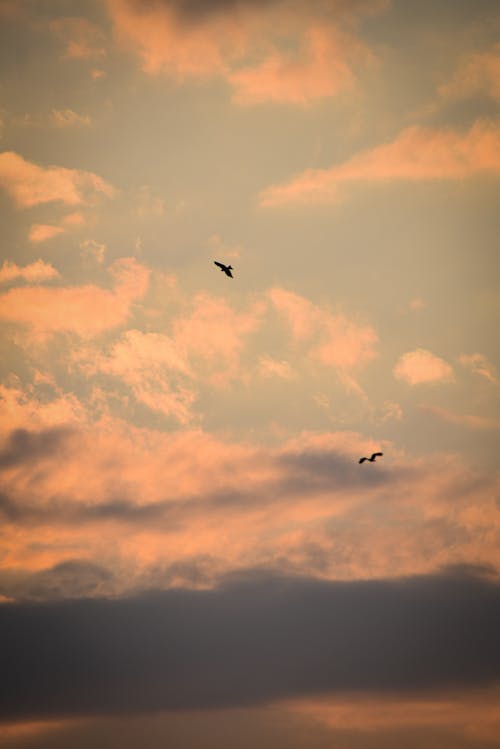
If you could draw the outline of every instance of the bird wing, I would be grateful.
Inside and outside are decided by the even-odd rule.
[[[359,459],[359,464],[360,464],[367,460],[367,458],[365,457],[363,457]]]
[[[383,456],[383,453],[381,452],[377,452],[372,454],[371,459],[373,460],[374,458]]]
[[[231,270],[227,268],[224,268],[225,273],[230,277],[233,278],[233,276]]]
[[[221,263],[217,261],[214,261],[214,264],[220,268],[224,270],[225,270],[226,266],[225,266]]]

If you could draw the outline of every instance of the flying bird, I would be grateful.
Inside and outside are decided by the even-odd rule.
[[[229,277],[233,278],[233,276],[231,272],[232,268],[231,264],[227,266],[217,261],[214,261],[214,264],[220,268],[222,272],[223,272]]]
[[[364,461],[375,462],[376,458],[379,457],[383,456],[383,452],[377,452],[372,454],[370,458],[366,457],[361,457],[359,460],[359,464],[362,464]]]

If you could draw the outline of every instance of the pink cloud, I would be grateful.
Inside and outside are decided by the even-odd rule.
[[[58,332],[72,332],[84,338],[89,338],[125,322],[130,313],[133,302],[145,294],[148,283],[149,271],[131,258],[121,258],[109,268],[115,282],[114,289],[108,290],[92,285],[57,288],[30,287],[11,289],[0,296],[0,317],[7,321],[24,326],[36,337],[44,338]]]
[[[223,13],[216,7],[199,12],[169,2],[152,4],[147,7],[135,0],[107,0],[118,38],[141,57],[143,70],[150,74],[163,74],[180,81],[192,77],[202,80],[215,76],[224,77],[234,89],[234,101],[243,105],[259,104],[267,101],[298,104],[337,94],[352,87],[355,80],[353,65],[370,63],[373,56],[351,30],[363,15],[384,10],[386,2],[353,2],[348,6],[342,2],[331,4],[326,20],[319,3],[288,3],[272,2],[256,8],[244,3],[225,8]]]
[[[50,28],[65,45],[65,57],[75,59],[93,59],[102,57],[106,54],[105,43],[105,37],[101,29],[83,17],[66,17],[52,20],[50,23]]]
[[[17,377],[7,385],[0,383],[0,411],[2,415],[2,431],[5,435],[12,430],[23,429],[30,425],[30,429],[41,429],[65,426],[69,424],[82,424],[86,422],[87,416],[85,409],[74,394],[62,392],[49,377],[47,383],[53,391],[51,398],[37,396],[36,377],[33,384],[23,387]]]
[[[288,361],[282,360],[278,360],[268,356],[263,356],[259,361],[259,373],[264,377],[268,378],[277,377],[281,379],[290,379],[294,378],[295,374]]]
[[[181,313],[173,322],[173,337],[180,349],[186,352],[191,362],[202,362],[208,369],[213,383],[222,385],[241,374],[239,370],[241,356],[248,338],[260,326],[265,310],[265,303],[259,302],[246,311],[237,313],[224,299],[201,293],[196,296],[186,311]]]
[[[185,354],[177,343],[167,336],[156,333],[144,333],[138,330],[127,330],[119,341],[114,344],[108,354],[91,354],[86,367],[87,371],[95,370],[116,376],[130,388],[134,397],[149,408],[166,416],[173,416],[180,424],[186,424],[193,419],[191,407],[195,399],[195,394],[189,384],[192,374]]]
[[[41,283],[61,277],[59,273],[50,263],[45,263],[41,258],[36,261],[26,266],[19,266],[11,261],[5,260],[0,270],[0,283],[6,283],[14,281],[21,280],[31,283]]]
[[[29,240],[34,243],[37,243],[45,241],[66,232],[64,228],[60,226],[44,224],[36,224],[31,227],[29,234]]]
[[[500,100],[500,42],[487,51],[470,54],[464,58],[455,74],[449,82],[441,86],[439,90],[440,94],[448,98],[460,98],[480,94],[485,94],[496,100]]]
[[[341,378],[348,387],[358,389],[353,376],[353,372],[365,365],[375,357],[378,337],[375,331],[370,325],[362,324],[348,318],[342,313],[333,314],[330,310],[318,306],[297,294],[278,288],[274,288],[269,291],[269,296],[275,308],[285,318],[295,343],[307,346],[307,357],[310,361],[336,369]]]
[[[388,445],[348,432],[303,434],[264,448],[261,444],[222,439],[193,428],[169,432],[135,428],[107,415],[96,422],[81,423],[57,450],[3,469],[3,492],[20,512],[4,521],[4,566],[30,572],[76,557],[90,560],[113,571],[107,592],[120,593],[142,586],[196,585],[188,573],[202,559],[205,585],[210,585],[226,572],[258,566],[329,579],[392,577],[432,571],[443,565],[470,561],[500,565],[498,538],[500,522],[495,505],[495,483],[453,456],[442,455],[417,459]],[[17,405],[17,420],[33,429],[31,413],[48,417],[43,401],[16,389],[14,398],[7,389],[0,390],[0,423],[5,440],[14,421],[2,418],[14,399]],[[359,456],[381,446],[385,455],[376,481],[367,481],[357,462]],[[33,508],[27,523],[22,520],[25,506]],[[168,571],[174,565],[175,577]]]
[[[493,384],[498,384],[499,381],[496,375],[494,366],[489,361],[486,356],[479,353],[475,353],[470,355],[462,355],[458,358],[461,365],[469,369],[474,373],[479,375]]]
[[[449,382],[453,380],[453,369],[446,361],[441,358],[436,356],[429,351],[424,349],[419,349],[403,354],[396,364],[393,371],[395,377],[406,382],[411,385],[415,385],[440,382]]]
[[[73,212],[65,215],[63,219],[63,223],[68,226],[79,226],[85,223],[85,219],[83,215],[79,212]]]
[[[480,430],[500,430],[500,419],[496,419],[492,418],[468,414],[457,414],[447,409],[435,406],[422,406],[421,409],[427,412],[446,422],[473,429]]]
[[[336,730],[377,731],[381,732],[403,728],[407,730],[435,727],[451,730],[455,736],[464,736],[474,741],[495,741],[500,727],[499,690],[497,685],[475,690],[464,690],[456,689],[419,695],[405,695],[389,692],[383,696],[372,694],[366,694],[294,699],[284,703],[293,714],[301,714],[314,723],[318,722]]]
[[[52,121],[55,126],[59,128],[65,128],[75,126],[91,126],[91,120],[89,116],[85,115],[81,115],[70,109],[58,110],[54,109],[52,112]]]
[[[69,169],[62,167],[44,167],[26,160],[21,156],[13,152],[2,152],[0,156],[0,184],[10,195],[20,207],[27,207],[50,202],[60,202],[70,205],[78,205],[94,199],[99,193],[110,198],[114,193],[114,188],[94,173],[76,169]]]
[[[497,124],[479,121],[474,124],[468,132],[462,134],[449,130],[437,130],[416,126],[404,130],[394,141],[357,154],[342,164],[326,169],[310,169],[295,177],[287,183],[268,187],[260,195],[260,205],[273,206],[295,202],[325,202],[338,200],[340,186],[345,183],[358,182],[405,181],[456,179],[462,179],[475,174],[500,174],[500,129]]]
[[[234,98],[237,103],[245,105],[259,104],[267,101],[280,103],[303,104],[313,100],[335,95],[354,86],[354,75],[347,61],[360,46],[360,42],[342,36],[333,28],[320,26],[307,29],[304,33],[301,42],[304,49],[298,60],[276,50],[260,64],[254,67],[244,67],[233,72],[227,77],[235,89]]]

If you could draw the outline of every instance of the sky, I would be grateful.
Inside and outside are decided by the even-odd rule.
[[[498,456],[500,421],[499,289],[500,83],[500,5],[492,0],[0,0],[0,636],[0,748],[240,749],[492,749],[500,746],[500,491]],[[220,272],[213,260],[232,265],[234,279]],[[357,461],[375,451],[384,453],[374,463]]]

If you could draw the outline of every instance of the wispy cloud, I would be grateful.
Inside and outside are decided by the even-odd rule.
[[[98,59],[103,57],[106,53],[105,36],[102,30],[97,26],[84,17],[71,16],[53,19],[50,23],[50,29],[61,41],[64,45],[64,57],[72,59]]]
[[[263,207],[299,202],[308,203],[337,201],[341,194],[340,190],[343,185],[364,182],[418,181],[429,180],[462,179],[477,174],[500,174],[500,129],[497,123],[477,121],[466,134],[448,130],[438,130],[417,126],[413,126],[401,132],[393,141],[355,155],[343,163],[327,169],[308,169],[282,185],[273,185],[260,192],[260,203]]]
[[[439,93],[446,98],[463,98],[476,95],[486,95],[497,101],[500,101],[500,43],[487,50],[466,55],[461,62],[458,69],[449,82],[443,84],[439,89]]]
[[[377,334],[374,328],[368,324],[363,324],[340,313],[336,313],[314,304],[306,298],[292,292],[277,287],[270,290],[269,297],[279,314],[283,316],[289,326],[292,336],[296,343],[306,347],[308,359],[317,364],[337,370],[340,377],[349,387],[356,387],[355,373],[376,357]]]
[[[36,224],[31,227],[28,237],[30,241],[34,243],[39,243],[55,237],[65,232],[64,227],[50,224]]]
[[[459,357],[460,364],[474,373],[482,377],[493,384],[498,384],[499,381],[494,367],[487,357],[479,353],[473,353],[475,354],[468,355],[464,354]]]
[[[88,115],[82,115],[70,109],[59,110],[53,109],[51,117],[52,121],[55,126],[60,128],[64,128],[76,126],[91,126],[91,120]]]
[[[500,430],[500,419],[470,414],[460,414],[438,406],[421,406],[421,409],[433,415],[442,420],[452,424],[478,430]]]

